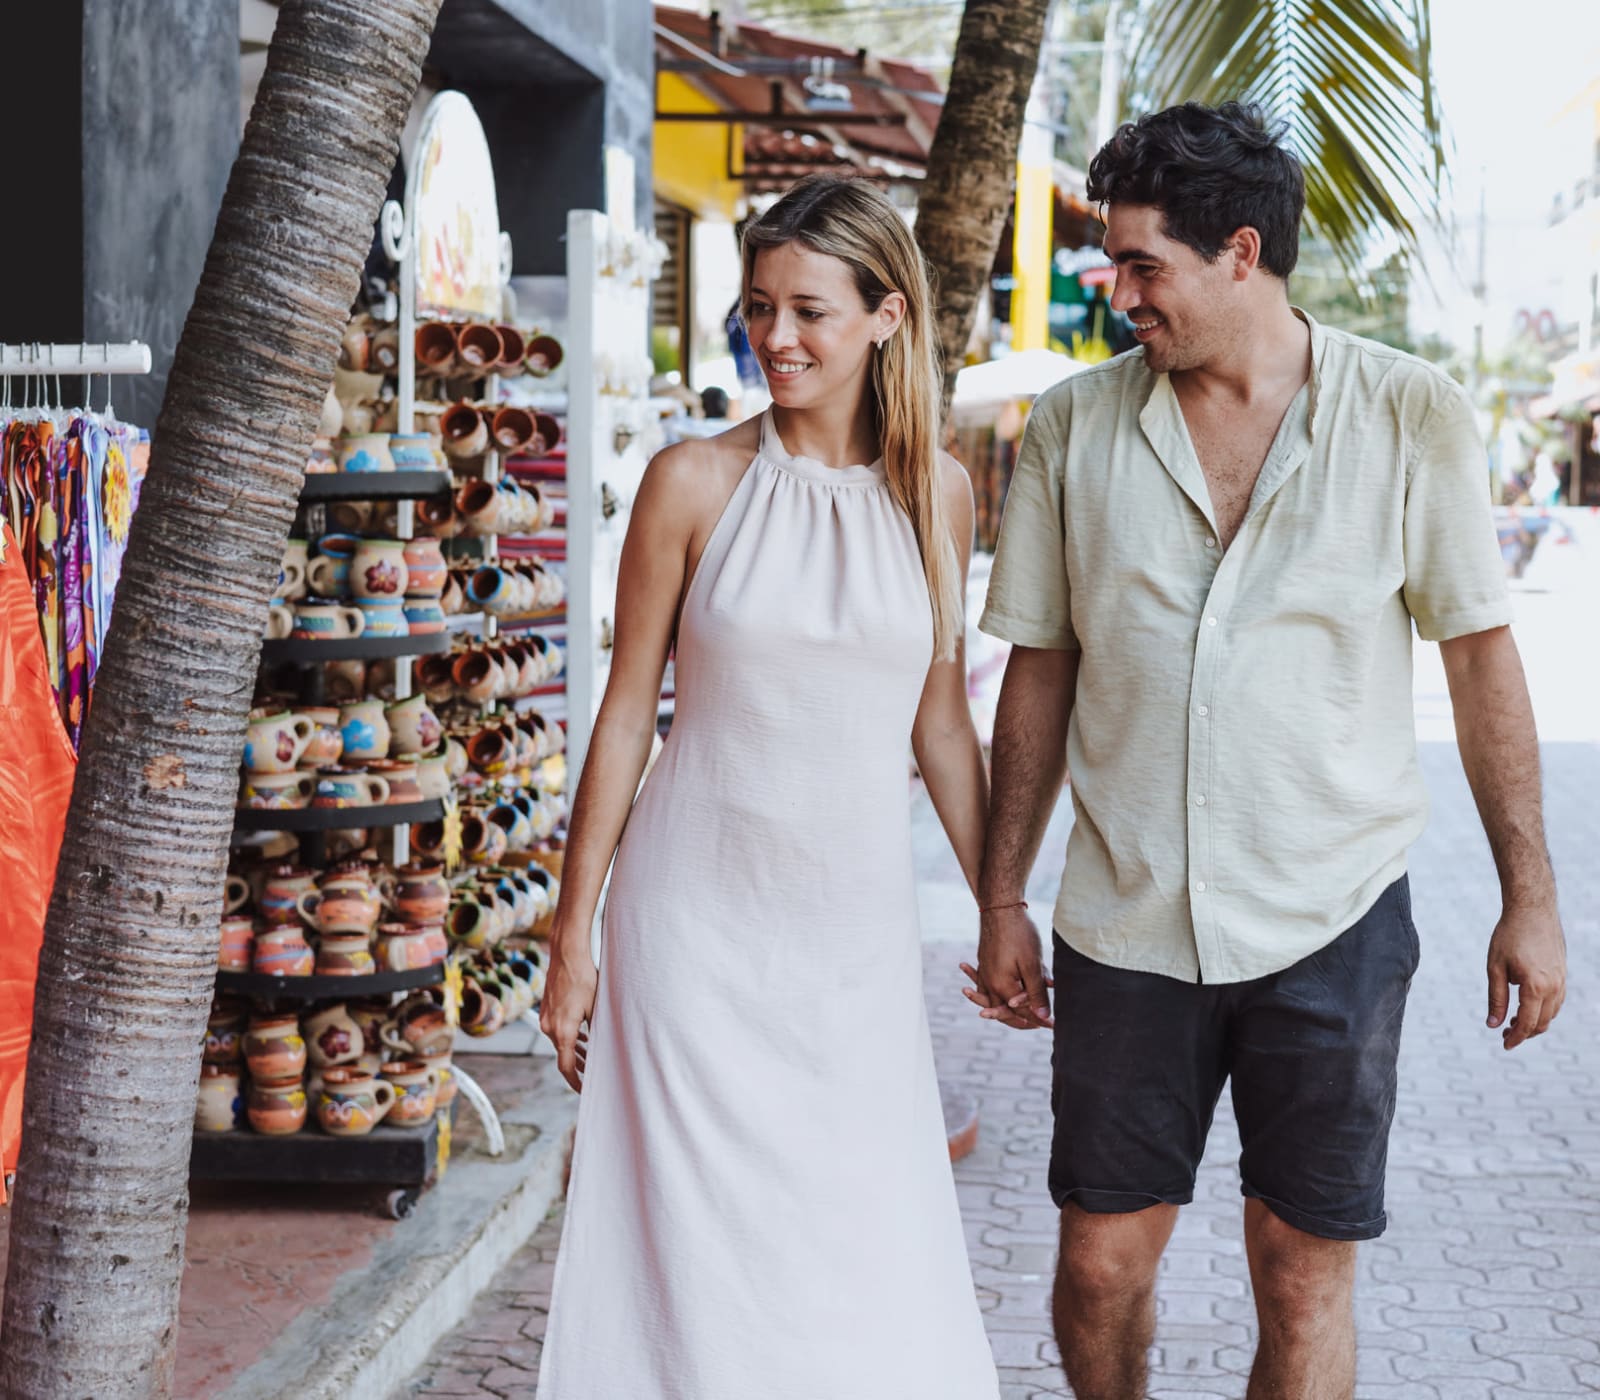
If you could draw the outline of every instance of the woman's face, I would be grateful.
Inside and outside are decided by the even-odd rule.
[[[876,341],[894,330],[904,313],[904,297],[892,291],[874,313],[866,310],[849,267],[839,259],[793,242],[760,251],[755,260],[748,303],[748,335],[776,403],[787,408],[804,408],[858,390]]]

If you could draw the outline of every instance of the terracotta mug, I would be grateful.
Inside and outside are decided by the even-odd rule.
[[[456,688],[453,676],[454,658],[444,652],[419,657],[414,664],[414,677],[431,705],[443,705],[456,697]]]
[[[447,375],[456,368],[457,335],[455,327],[445,322],[433,321],[418,325],[414,334],[414,352],[418,371],[432,374]]]
[[[309,803],[315,787],[313,775],[298,771],[280,773],[247,773],[242,786],[241,795],[243,805],[251,809],[279,811],[304,809]]]
[[[228,874],[225,880],[225,889],[223,911],[225,915],[230,915],[241,909],[251,901],[253,894],[249,881],[237,874]]]
[[[496,446],[502,451],[510,453],[522,450],[533,440],[536,430],[535,419],[527,410],[512,405],[497,409],[492,420],[491,431]]]
[[[326,640],[356,638],[363,635],[367,621],[359,609],[323,599],[307,599],[300,603],[295,610],[292,637],[303,640]],[[320,561],[313,560],[313,568]]]
[[[261,873],[260,888],[256,898],[261,915],[268,925],[294,925],[298,923],[298,900],[303,892],[317,888],[313,871],[289,864],[281,864],[267,867]]]
[[[487,1037],[502,1028],[506,1020],[506,1011],[503,1001],[483,982],[468,978],[463,987],[461,1014],[461,1029],[470,1036]]]
[[[453,785],[449,770],[448,760],[442,752],[421,757],[417,763],[417,778],[419,789],[424,800],[443,800],[449,796]]]
[[[253,715],[248,723],[243,757],[245,768],[254,773],[288,773],[295,769],[316,732],[315,723],[304,716],[283,712]]]
[[[245,1013],[235,998],[214,1003],[209,1015],[202,1048],[202,1064],[236,1066],[241,1060],[241,1041],[246,1019]]]
[[[344,1003],[340,1002],[319,1008],[303,1017],[302,1023],[310,1064],[322,1069],[352,1062],[367,1050],[361,1027],[351,1015]]]
[[[337,460],[341,471],[352,473],[387,473],[396,470],[390,451],[388,435],[379,431],[359,434],[347,434],[340,439]]]
[[[301,763],[307,767],[322,768],[338,764],[343,754],[343,741],[340,729],[340,714],[336,706],[304,707],[295,712],[311,721],[316,727],[312,738],[301,757]]]
[[[457,359],[462,368],[470,372],[481,374],[493,373],[503,356],[505,347],[499,335],[493,326],[480,323],[473,323],[460,328],[457,337]]]
[[[385,758],[389,752],[390,734],[382,700],[364,699],[342,705],[340,711],[343,756],[346,761],[364,762]]]
[[[369,366],[372,371],[388,375],[394,374],[398,368],[399,358],[399,331],[394,324],[378,327],[370,336]]]
[[[405,924],[385,924],[378,927],[376,943],[371,958],[377,970],[385,972],[403,972],[431,966],[434,962],[433,943],[426,929],[421,926]]]
[[[392,1023],[383,1029],[381,1038],[385,1047],[399,1052],[402,1059],[414,1055],[431,1060],[449,1053],[454,1039],[454,1030],[450,1025],[443,1008],[429,1000],[406,1001],[396,1014]]]
[[[382,776],[354,769],[329,766],[317,774],[315,794],[311,802],[312,808],[333,808],[378,806],[387,804],[390,800],[389,782]]]
[[[501,342],[501,357],[497,364],[497,373],[504,377],[515,377],[523,373],[526,350],[526,339],[516,327],[505,324],[497,324],[494,328]]]
[[[263,1079],[252,1080],[247,1097],[246,1110],[250,1125],[255,1131],[264,1135],[288,1135],[299,1131],[305,1124],[307,1113],[307,1095],[304,1083],[298,1075],[277,1080]]]
[[[466,698],[480,704],[486,703],[497,695],[502,683],[500,668],[495,660],[483,648],[461,652],[453,663],[452,676],[457,692]]]
[[[254,934],[253,921],[247,916],[226,916],[221,920],[218,970],[229,972],[247,972],[251,970],[254,945]]]
[[[310,976],[314,970],[315,956],[306,940],[304,932],[298,923],[270,926],[255,936],[252,965],[255,973],[274,976]]]
[[[415,506],[417,527],[436,539],[454,538],[463,531],[465,524],[456,510],[453,496],[442,495],[417,502]]]
[[[297,1015],[276,1015],[252,1016],[243,1041],[244,1058],[253,1079],[278,1080],[290,1078],[299,1079],[306,1067],[307,1053]]]
[[[238,1124],[242,1105],[240,1090],[240,1075],[237,1067],[203,1062],[201,1068],[195,1115],[195,1128],[203,1132],[225,1132],[233,1130]]]
[[[391,1122],[411,1126],[426,1123],[436,1110],[439,1082],[439,1069],[421,1060],[398,1060],[383,1064],[381,1071],[383,1080],[393,1086],[397,1096],[389,1115]]]
[[[395,758],[386,760],[374,761],[368,765],[370,773],[384,777],[389,786],[389,805],[408,804],[424,800],[417,773],[416,760],[408,758]]]
[[[549,335],[538,335],[528,340],[524,360],[527,372],[538,378],[547,377],[563,360],[563,350],[559,342]]]
[[[375,891],[361,892],[353,889],[312,890],[302,895],[298,904],[299,915],[322,936],[323,947],[331,937],[369,936],[381,915],[381,903]],[[319,956],[318,971],[323,972]]]
[[[499,728],[484,727],[470,738],[466,746],[467,758],[472,767],[487,777],[496,777],[506,772],[511,766],[515,757],[515,741]]]
[[[320,939],[316,959],[316,973],[321,976],[367,976],[377,970],[367,933],[339,934],[327,933]]]
[[[489,440],[489,432],[477,410],[466,402],[458,402],[451,405],[440,418],[440,427],[443,449],[447,456],[458,459],[478,456],[486,450]]]
[[[417,694],[385,707],[385,716],[391,735],[390,752],[397,756],[412,756],[430,752],[436,748],[443,736],[443,729],[437,717],[429,706],[426,694]]]
[[[413,825],[410,832],[412,851],[418,856],[430,859],[442,858],[445,839],[444,821],[432,821]]]
[[[317,1120],[323,1131],[335,1136],[354,1137],[369,1134],[392,1108],[397,1096],[395,1086],[353,1067],[334,1067],[323,1071],[321,1088],[317,1097]]]
[[[349,569],[349,585],[351,593],[357,601],[372,599],[394,600],[403,598],[407,590],[408,572],[405,557],[405,542],[393,539],[371,539],[362,541],[353,554]]]
[[[403,543],[403,555],[407,573],[406,597],[411,598],[438,598],[442,591],[447,577],[447,568],[438,539],[425,536],[419,536]]]
[[[414,861],[380,880],[379,889],[385,905],[408,924],[428,923],[442,919],[448,910],[451,896],[450,886],[441,863]]]

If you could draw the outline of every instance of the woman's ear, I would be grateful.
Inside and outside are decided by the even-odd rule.
[[[891,291],[885,295],[875,315],[874,339],[880,344],[891,336],[898,328],[906,313],[907,305],[904,295],[898,291]]]

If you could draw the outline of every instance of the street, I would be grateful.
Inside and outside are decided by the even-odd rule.
[[[1496,1400],[1600,1393],[1600,1032],[1596,1009],[1600,830],[1600,715],[1591,657],[1599,552],[1576,542],[1538,562],[1515,591],[1518,630],[1543,735],[1547,820],[1573,966],[1566,1008],[1548,1036],[1507,1055],[1485,1023],[1484,949],[1499,907],[1494,869],[1450,735],[1448,702],[1436,648],[1418,646],[1417,707],[1423,766],[1432,801],[1431,823],[1412,855],[1412,881],[1423,955],[1407,1014],[1388,1182],[1389,1232],[1359,1251],[1359,1400]],[[918,806],[918,859],[926,938],[925,985],[941,1076],[980,1101],[979,1144],[955,1169],[974,1273],[1006,1400],[1070,1396],[1047,1324],[1048,1295],[1055,1254],[1055,1213],[1045,1189],[1049,1120],[1049,1041],[981,1022],[958,993],[971,907],[923,797]],[[1185,1209],[1163,1266],[1150,1393],[1156,1397],[1243,1397],[1256,1332],[1240,1229],[1236,1128],[1224,1094],[1192,1206]],[[480,1297],[471,1319],[445,1340],[400,1395],[531,1398],[560,1225],[559,1210]],[[1028,892],[1036,914],[1052,902],[1071,807],[1063,797]]]

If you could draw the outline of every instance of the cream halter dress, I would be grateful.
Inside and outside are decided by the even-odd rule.
[[[766,416],[759,449],[714,528],[682,603],[672,732],[635,805],[619,848],[603,919],[603,950],[565,1223],[539,1380],[538,1400],[996,1400],[999,1386],[972,1285],[946,1142],[924,1005],[909,820],[908,741],[932,655],[931,609],[914,534],[879,465],[834,468],[786,452]]]

